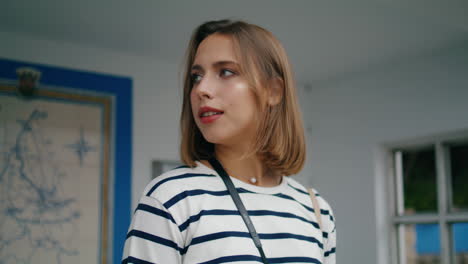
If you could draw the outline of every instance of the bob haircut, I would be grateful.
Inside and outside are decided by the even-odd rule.
[[[304,164],[306,150],[302,120],[297,100],[296,90],[291,67],[284,49],[279,41],[268,31],[261,27],[241,21],[220,20],[207,22],[196,28],[190,40],[186,55],[184,78],[183,102],[180,122],[181,126],[181,146],[180,153],[182,162],[194,168],[196,161],[208,159],[214,156],[214,144],[206,141],[196,124],[192,113],[190,96],[192,87],[191,70],[199,45],[204,39],[213,34],[220,34],[231,37],[237,58],[240,63],[240,72],[246,79],[254,93],[259,111],[256,140],[251,149],[246,155],[257,155],[267,168],[285,175],[297,174],[302,168]],[[279,102],[274,104],[268,103],[267,96],[273,92],[271,85],[272,81],[279,81]]]

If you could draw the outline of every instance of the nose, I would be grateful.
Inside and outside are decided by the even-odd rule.
[[[206,74],[200,82],[198,83],[196,88],[197,94],[200,98],[211,99],[213,98],[214,92],[215,83],[213,79],[208,75],[210,74]]]

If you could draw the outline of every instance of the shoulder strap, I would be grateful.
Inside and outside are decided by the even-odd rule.
[[[234,202],[247,227],[256,247],[257,247],[261,257],[264,264],[269,264],[268,260],[267,260],[263,250],[261,242],[252,222],[248,214],[232,181],[218,160],[212,157],[209,161],[212,166],[222,179],[226,186],[230,195]]]
[[[316,194],[314,190],[311,188],[309,188],[308,190],[311,198],[315,214],[315,215],[317,219],[320,230],[323,231],[322,226],[321,215],[320,211],[320,207],[316,198]]]

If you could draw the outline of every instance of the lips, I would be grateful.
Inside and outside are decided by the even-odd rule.
[[[224,113],[222,110],[206,106],[202,107],[201,107],[198,112],[198,117],[199,117],[201,122],[205,124],[207,124],[213,122],[219,118],[220,118],[223,113]]]

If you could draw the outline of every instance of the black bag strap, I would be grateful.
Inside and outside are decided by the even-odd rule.
[[[261,242],[252,222],[245,208],[235,187],[232,181],[218,160],[212,157],[209,161],[211,165],[214,169],[219,175],[222,179],[226,186],[230,195],[234,202],[247,227],[256,247],[257,247],[261,257],[264,264],[269,264],[269,263],[264,253]]]

